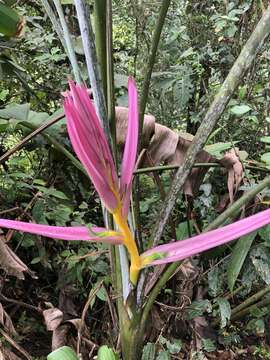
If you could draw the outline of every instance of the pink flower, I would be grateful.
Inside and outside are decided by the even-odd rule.
[[[12,220],[0,219],[0,227],[5,228],[12,229],[33,234],[40,235],[51,238],[65,240],[78,240],[104,242],[115,244],[120,244],[124,241],[122,235],[118,232],[111,231],[104,228],[96,227],[79,226],[69,227],[53,226],[38,224]]]
[[[238,221],[229,225],[198,235],[188,239],[158,246],[151,249],[145,252],[141,255],[142,263],[144,267],[146,266],[164,264],[184,259],[234,240],[270,223],[270,209],[257,213],[257,214]]]

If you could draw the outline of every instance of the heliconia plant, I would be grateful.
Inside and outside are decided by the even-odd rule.
[[[138,139],[138,96],[135,81],[129,77],[128,85],[129,107],[127,133],[121,168],[121,176],[118,180],[116,169],[109,145],[96,113],[95,109],[85,86],[76,85],[73,81],[69,81],[70,91],[65,95],[64,108],[66,114],[68,135],[74,150],[87,172],[103,204],[112,215],[118,229],[117,231],[95,226],[90,227],[84,226],[64,227],[44,225],[4,219],[0,219],[0,227],[36,234],[55,239],[70,240],[95,241],[113,244],[124,244],[128,251],[130,258],[130,281],[135,286],[138,279],[139,271],[146,267],[174,262],[186,258],[236,239],[270,223],[270,209],[263,211],[259,213],[218,229],[181,241],[172,242],[152,248],[140,255],[134,238],[128,224],[127,217],[129,208],[133,174],[135,165]]]

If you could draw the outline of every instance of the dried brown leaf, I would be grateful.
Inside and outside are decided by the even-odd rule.
[[[152,166],[156,166],[161,164],[178,165],[182,165],[187,150],[190,145],[193,138],[192,134],[183,133],[179,134],[165,126],[155,122],[155,118],[151,115],[145,115],[143,130],[143,146],[147,149],[148,156],[145,156],[141,167]],[[185,194],[188,194],[194,196],[197,192],[207,170],[206,168],[195,168],[191,173],[185,184],[184,189]],[[127,120],[128,112],[127,108],[121,107],[117,107],[116,112],[117,140],[118,144],[122,146],[124,145],[127,126]],[[212,156],[205,151],[200,151],[196,160],[198,162],[207,162],[216,160]],[[151,164],[149,164],[149,157],[151,160]]]
[[[6,332],[7,332],[12,335],[16,335],[17,334],[15,329],[13,325],[13,323],[10,317],[4,309],[1,303],[0,304],[0,324],[5,328]]]
[[[243,177],[243,167],[238,155],[238,149],[232,149],[225,153],[224,157],[220,161],[223,166],[225,166],[228,172],[228,177],[227,184],[229,193],[230,203],[232,203],[234,198],[234,196],[238,189]]]
[[[27,267],[15,253],[11,250],[9,246],[5,243],[4,242],[2,237],[0,237],[0,267],[9,275],[15,276],[20,279],[24,279],[24,274],[22,273],[26,272],[32,276],[33,277],[35,277],[34,273]]]
[[[46,326],[48,331],[53,331],[57,328],[59,327],[63,320],[63,312],[57,308],[52,308],[43,311],[43,314]]]

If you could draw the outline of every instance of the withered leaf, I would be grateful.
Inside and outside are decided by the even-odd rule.
[[[0,267],[9,275],[15,276],[20,279],[24,279],[24,272],[27,272],[30,276],[35,277],[35,275],[21,260],[10,248],[3,240],[3,239],[0,235]]]
[[[43,315],[47,329],[47,330],[52,331],[59,327],[63,320],[63,312],[57,308],[50,308],[52,309],[47,309],[43,311]]]

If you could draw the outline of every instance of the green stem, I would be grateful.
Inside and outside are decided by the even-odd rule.
[[[253,188],[247,192],[239,199],[235,202],[221,214],[210,224],[204,229],[204,233],[205,232],[215,229],[224,223],[229,217],[233,217],[239,210],[240,212],[241,207],[248,203],[251,200],[260,192],[265,188],[269,186],[270,186],[270,175],[263,180],[263,181],[258,184]]]
[[[179,262],[173,263],[170,265],[168,267],[162,275],[151,292],[143,309],[140,324],[140,330],[143,334],[144,333],[148,316],[153,305],[157,297],[160,292],[164,287],[167,282],[175,272],[178,267],[180,266],[181,262],[180,260]]]
[[[112,148],[115,161],[117,167],[117,152],[116,129],[115,107],[114,90],[114,79],[113,56],[113,45],[112,40],[113,42],[112,23],[112,4],[111,0],[107,0],[106,13],[106,63],[107,85],[106,87],[107,91],[107,100],[108,118],[108,122],[110,126],[110,130],[112,141]]]
[[[60,21],[63,30],[63,34],[65,41],[67,50],[67,54],[71,63],[71,64],[76,82],[79,84],[81,83],[81,79],[80,72],[76,56],[72,42],[68,27],[65,18],[60,0],[54,0],[54,2]]]
[[[106,52],[107,54],[106,45],[106,6],[107,0],[94,0],[94,20],[95,40],[97,56],[98,61],[99,65],[105,98],[107,102],[106,96],[107,98],[107,70],[106,57],[107,59]]]
[[[94,35],[91,22],[91,19],[89,15],[84,0],[74,0],[75,5],[80,29],[86,62],[88,74],[92,89],[94,98],[95,106],[96,111],[103,127],[106,135],[109,140],[110,136],[109,125],[107,119],[107,114],[105,98],[100,74],[96,52]]]
[[[154,237],[151,245],[154,246],[158,244],[162,236],[166,224],[177,199],[179,193],[188,177],[194,163],[197,155],[203,148],[214,127],[224,111],[227,104],[245,73],[255,58],[256,55],[270,31],[270,5],[269,5],[241,52],[234,64],[211,105],[204,117],[200,126],[186,154],[183,164],[181,165],[176,173],[165,202],[163,203],[163,207],[157,220],[154,232]]]
[[[171,1],[169,0],[163,0],[160,9],[156,27],[153,36],[152,40],[150,53],[148,59],[148,60],[144,74],[144,79],[141,96],[140,97],[140,108],[139,117],[140,121],[139,132],[139,139],[142,139],[142,131],[145,111],[148,98],[149,89],[151,78],[152,73],[154,65],[160,37],[165,20],[169,6]],[[140,145],[138,148],[140,149]]]
[[[270,292],[270,284],[263,289],[254,294],[237,306],[233,309],[232,308],[231,317],[233,318],[238,313],[244,309],[255,303],[268,293]]]
[[[254,310],[255,310],[262,307],[268,306],[270,303],[270,297],[267,298],[262,300],[240,311],[233,316],[231,317],[230,321],[234,321],[248,314]]]
[[[41,0],[41,2],[46,12],[50,19],[54,29],[57,34],[58,37],[62,44],[63,48],[64,48],[66,53],[68,54],[68,52],[66,42],[64,36],[63,31],[56,16],[55,15],[48,1],[49,0]]]

